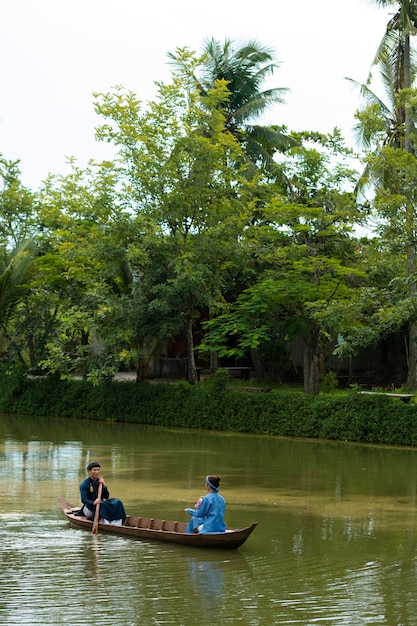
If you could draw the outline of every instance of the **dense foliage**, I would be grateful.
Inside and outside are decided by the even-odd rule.
[[[21,185],[18,164],[0,157],[0,374],[19,381],[31,373],[73,384],[74,373],[84,379],[85,393],[95,405],[118,370],[135,368],[138,381],[145,381],[158,358],[171,352],[187,360],[187,381],[196,386],[198,358],[213,374],[221,358],[250,358],[257,380],[279,381],[291,369],[295,343],[302,348],[304,392],[317,397],[320,382],[331,370],[329,360],[348,359],[394,332],[401,333],[402,362],[409,368],[406,382],[401,369],[395,366],[391,380],[417,390],[416,180],[417,176],[415,63],[411,44],[416,2],[374,1],[401,6],[392,19],[375,61],[388,93],[388,105],[371,93],[369,81],[362,90],[369,104],[358,113],[358,133],[366,143],[361,156],[348,149],[337,127],[328,135],[309,130],[294,132],[276,123],[265,127],[254,122],[271,104],[282,103],[286,88],[263,89],[263,80],[279,67],[272,51],[253,41],[237,49],[231,41],[207,40],[202,58],[185,48],[170,55],[174,70],[169,84],[158,84],[155,99],[147,104],[122,86],[95,96],[95,110],[100,119],[95,138],[114,147],[114,159],[80,168],[73,159],[68,175],[52,175],[35,194]],[[209,392],[204,387],[193,392],[184,386],[186,399]],[[271,402],[270,398],[246,400],[253,403]]]

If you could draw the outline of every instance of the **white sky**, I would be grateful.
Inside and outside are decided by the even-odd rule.
[[[144,102],[155,96],[154,81],[170,81],[170,69],[167,63],[167,52],[186,45],[200,54],[204,38],[231,39],[241,43],[254,39],[275,50],[280,66],[268,86],[289,87],[286,103],[271,110],[264,122],[283,124],[294,130],[306,129],[329,132],[337,125],[351,145],[355,110],[360,106],[359,93],[343,78],[347,76],[361,82],[365,80],[389,17],[388,11],[380,9],[367,0],[261,0],[257,3],[245,3],[240,0],[213,0],[203,3],[195,0],[20,0],[2,0],[0,12],[0,153],[9,160],[20,159],[23,183],[35,191],[49,172],[58,174],[67,172],[66,157],[75,155],[80,166],[86,165],[89,158],[105,158],[105,148],[94,141],[94,128],[101,122],[93,110],[93,91],[106,92],[117,83],[134,92]]]

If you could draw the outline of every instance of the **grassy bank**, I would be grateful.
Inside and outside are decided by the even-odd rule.
[[[229,386],[222,377],[195,387],[183,382],[173,384],[159,383],[136,384],[129,382],[116,382],[97,386],[85,381],[62,381],[50,378],[13,380],[3,377],[0,383],[0,412],[66,418],[156,425],[174,427],[326,439],[397,445],[417,445],[417,407],[383,395],[365,395],[352,391],[337,395],[307,396],[301,391],[288,391],[273,388],[269,393],[256,393]]]

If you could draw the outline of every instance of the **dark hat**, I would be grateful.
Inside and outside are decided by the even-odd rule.
[[[96,462],[91,462],[87,467],[87,469],[88,471],[96,467],[101,468],[100,463]]]

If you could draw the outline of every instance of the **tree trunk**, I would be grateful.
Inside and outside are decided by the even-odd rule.
[[[185,328],[187,344],[187,352],[188,374],[188,382],[192,385],[196,385],[197,381],[197,375],[194,354],[194,346],[192,326],[192,317],[190,316]]]
[[[317,328],[313,328],[308,338],[305,339],[304,344],[304,370],[303,374],[304,384],[304,393],[311,395],[319,395],[320,366],[319,343],[319,332]]]
[[[216,372],[218,368],[218,355],[215,351],[210,351],[209,356],[209,368],[210,376],[213,376]],[[213,316],[212,317],[211,309],[209,309],[209,320],[211,320]]]
[[[259,349],[251,349],[250,352],[251,357],[255,372],[255,378],[258,380],[265,380],[265,370],[262,358]]]
[[[415,222],[414,207],[411,203],[407,203],[406,212],[406,229],[408,241],[407,254],[407,273],[409,281],[408,285],[410,296],[414,299],[417,289],[415,278],[416,263],[415,238]],[[411,392],[417,390],[417,326],[415,322],[411,320],[409,330],[409,352],[408,365],[407,386]],[[405,107],[405,134],[404,147],[407,152],[413,153],[413,135],[414,127],[413,116],[409,107]],[[404,41],[404,88],[410,88],[411,84],[410,47],[410,35],[406,33]]]
[[[407,249],[407,263],[408,289],[411,297],[414,299],[417,291],[417,287],[415,279],[416,258],[414,239],[415,228],[414,227],[414,213],[413,206],[409,203],[406,210],[407,235],[409,241]],[[407,386],[410,391],[417,391],[417,324],[412,320],[409,325],[408,365]]]
[[[417,391],[417,325],[412,322],[409,327],[409,333],[408,356],[408,369],[407,380],[406,384],[409,391]]]
[[[415,299],[417,288],[415,277],[416,267],[416,256],[414,240],[415,239],[414,208],[409,202],[406,209],[406,225],[408,242],[407,249],[407,264],[408,290],[412,299]],[[417,323],[412,319],[409,324],[408,366],[407,381],[407,388],[411,391],[417,391]]]
[[[414,129],[413,114],[409,106],[405,106],[405,129],[404,148],[406,152],[413,153],[413,133]],[[403,79],[404,89],[409,89],[411,86],[411,67],[410,63],[411,59],[410,44],[410,35],[406,34],[404,41],[404,71]]]
[[[209,367],[210,375],[214,375],[218,368],[218,356],[216,352],[212,351],[210,351],[210,363]]]

